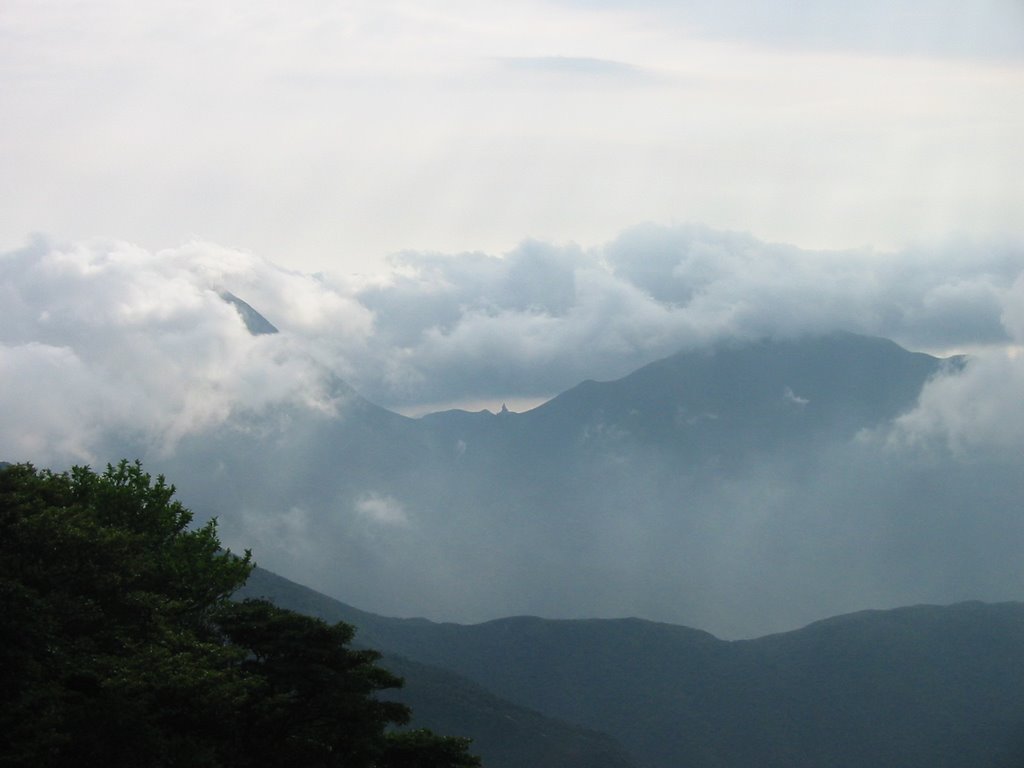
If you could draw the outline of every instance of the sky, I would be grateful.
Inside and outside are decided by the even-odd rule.
[[[487,0],[296,2],[7,1],[0,15],[0,185],[0,251],[18,248],[35,232],[63,242],[120,239],[154,251],[198,240],[251,252],[291,269],[367,275],[387,268],[387,257],[402,251],[505,254],[526,239],[596,248],[637,224],[700,224],[812,249],[897,249],[955,238],[1021,237],[1024,166],[1024,6],[1018,0],[817,2],[552,0],[506,3]]]

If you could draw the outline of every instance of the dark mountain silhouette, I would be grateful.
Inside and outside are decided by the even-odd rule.
[[[440,733],[455,733],[473,738],[473,752],[482,756],[488,768],[631,768],[633,764],[624,751],[612,738],[598,732],[572,725],[500,698],[476,683],[450,670],[416,661],[411,656],[385,652],[381,665],[402,677],[406,685],[398,692],[387,695],[411,706],[415,715],[411,727],[425,727]],[[405,625],[405,621],[389,619],[357,610],[258,567],[237,596],[267,598],[280,605],[333,622],[345,621],[360,627],[355,644],[372,647],[370,626]]]
[[[859,431],[887,422],[913,406],[925,381],[944,367],[962,366],[963,358],[940,359],[926,354],[908,352],[889,340],[844,333],[789,340],[764,340],[757,342],[724,342],[706,349],[682,352],[648,365],[619,380],[607,382],[586,381],[523,414],[496,414],[447,411],[422,417],[431,430],[453,441],[494,451],[489,464],[501,464],[509,456],[533,459],[531,468],[536,470],[567,451],[637,450],[686,461],[715,462],[732,466],[759,453],[805,447],[819,440],[849,439]]]
[[[718,766],[897,766],[901,768],[1016,766],[1024,762],[1024,603],[965,603],[947,606],[926,605],[883,611],[866,611],[817,622],[797,631],[730,643],[694,629],[634,619],[563,621],[518,617],[469,626],[387,618],[362,612],[263,572],[249,590],[296,609],[357,625],[363,643],[453,672],[522,707],[615,736],[640,766]],[[415,709],[428,711],[438,690],[417,684],[418,668],[406,667]],[[458,715],[445,726],[459,731]]]
[[[925,380],[937,372],[943,361],[923,353],[910,353],[888,340],[837,332],[831,335],[794,340],[720,344],[705,350],[680,353],[652,363],[619,380],[605,383],[585,382],[523,416],[531,421],[561,426],[564,432],[577,432],[600,425],[626,433],[641,442],[676,446],[690,455],[711,445],[722,451],[776,448],[780,443],[803,441],[818,433],[849,436],[859,430],[891,419],[913,406]]]

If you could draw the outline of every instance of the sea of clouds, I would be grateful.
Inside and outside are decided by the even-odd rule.
[[[839,329],[891,338],[913,350],[972,353],[966,372],[930,385],[918,410],[900,421],[901,440],[937,439],[960,451],[988,444],[1012,450],[1024,427],[1019,397],[1024,381],[1024,248],[1013,244],[955,243],[897,253],[808,251],[702,227],[645,225],[597,248],[527,241],[505,255],[398,253],[383,274],[344,277],[296,272],[258,255],[199,242],[151,253],[127,243],[55,243],[42,238],[0,257],[0,414],[4,426],[0,454],[44,463],[104,460],[111,444],[131,438],[167,453],[182,436],[281,401],[329,411],[339,406],[331,378],[340,377],[370,401],[394,409],[423,413],[433,405],[551,397],[585,379],[613,379],[659,357],[728,337],[790,337]],[[253,337],[221,292],[229,291],[253,306],[282,332]]]

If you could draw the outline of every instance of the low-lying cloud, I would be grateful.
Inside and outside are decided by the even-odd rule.
[[[1005,350],[1024,339],[1024,248],[1011,244],[953,244],[895,254],[868,252],[813,252],[701,227],[644,225],[597,249],[528,241],[505,255],[404,253],[394,256],[385,274],[347,279],[289,271],[256,255],[200,242],[153,253],[124,243],[54,244],[42,239],[0,258],[0,346],[6,455],[41,460],[100,460],[113,435],[170,451],[181,436],[225,422],[234,413],[287,402],[329,411],[336,406],[335,376],[383,407],[421,411],[430,404],[549,397],[587,378],[613,379],[659,357],[726,337],[784,337],[842,329],[891,338],[912,349],[974,351],[978,358],[962,375],[930,390],[923,401],[928,413],[906,418],[901,427],[916,434],[942,429],[967,446],[979,431],[1005,432],[1014,421],[991,404],[991,395],[1014,392],[1022,362]],[[220,293],[225,290],[248,302],[282,332],[254,337]]]
[[[966,243],[897,254],[862,252],[809,252],[790,246],[763,243],[750,236],[695,227],[640,226],[601,248],[592,249],[528,242],[501,258],[472,253],[449,257],[410,253],[393,258],[394,271],[388,280],[359,293],[359,300],[374,312],[376,337],[382,348],[401,349],[401,364],[389,366],[390,379],[355,384],[374,399],[395,406],[465,397],[499,397],[513,394],[550,395],[586,378],[613,379],[655,358],[725,337],[794,336],[840,329],[892,338],[909,347],[939,351],[1009,343],[1012,331],[1002,322],[1013,285],[1024,265],[1021,249],[1010,245],[980,246]]]
[[[3,327],[0,331],[0,366],[4,395],[1,402],[5,455],[44,462],[105,461],[116,446],[138,446],[169,453],[183,436],[220,425],[232,416],[289,401],[328,412],[338,407],[331,369],[319,363],[296,335],[251,335],[237,310],[218,294],[225,287],[273,299],[271,310],[286,314],[292,328],[332,322],[351,325],[366,313],[353,303],[350,314],[338,309],[343,299],[327,293],[308,305],[303,296],[312,283],[249,255],[210,246],[191,246],[153,254],[126,244],[54,246],[39,240],[28,247],[0,258]]]

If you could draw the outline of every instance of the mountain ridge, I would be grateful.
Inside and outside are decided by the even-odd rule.
[[[1008,548],[1014,523],[1001,512],[970,517],[984,527],[968,532],[964,509],[982,499],[988,508],[1014,496],[1022,478],[992,477],[978,486],[976,469],[890,461],[880,445],[856,436],[887,427],[909,409],[932,376],[959,363],[904,350],[890,341],[847,334],[720,345],[713,351],[680,352],[612,382],[583,383],[530,412],[504,414],[440,412],[414,420],[391,412],[340,386],[335,411],[295,408],[257,413],[242,428],[185,438],[177,456],[158,465],[168,477],[190,477],[189,505],[221,516],[226,538],[237,547],[254,547],[267,567],[293,571],[300,580],[391,616],[422,612],[433,618],[475,622],[515,614],[563,617],[633,615],[713,629],[719,636],[746,637],[795,627],[832,611],[973,597],[996,599],[1014,596],[997,569],[983,561],[955,557],[963,540]]]
[[[538,768],[633,768],[634,764],[615,740],[603,733],[573,725],[501,698],[475,682],[451,670],[417,661],[413,655],[397,653],[380,642],[381,627],[435,624],[423,618],[401,619],[381,616],[355,608],[263,569],[256,567],[247,583],[235,595],[235,599],[260,598],[332,623],[342,621],[357,627],[356,645],[382,651],[382,666],[404,678],[406,683],[401,690],[387,696],[409,705],[413,711],[412,727],[425,727],[440,733],[455,733],[473,738],[473,751],[483,756],[485,766],[496,768],[518,768],[529,765]]]
[[[639,767],[659,768],[682,764],[694,766],[857,766],[880,764],[915,768],[929,766],[1012,766],[1024,758],[1024,602],[989,604],[978,601],[863,611],[823,619],[798,629],[747,640],[721,640],[704,631],[640,619],[560,620],[513,616],[472,626],[376,616],[300,590],[307,610],[319,611],[325,618],[355,622],[362,642],[463,676],[504,699],[576,725],[608,733],[624,745]],[[291,600],[275,574],[259,574],[253,593],[270,592],[271,599]]]

